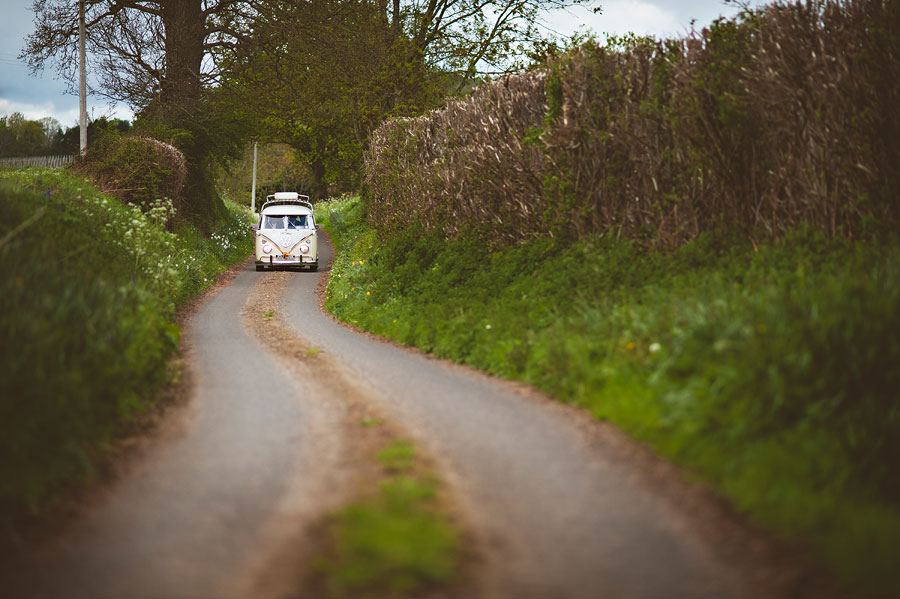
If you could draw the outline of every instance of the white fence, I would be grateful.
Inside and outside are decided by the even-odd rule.
[[[0,167],[18,167],[36,166],[54,168],[58,168],[66,166],[73,162],[75,155],[56,155],[52,156],[18,157],[0,158]]]

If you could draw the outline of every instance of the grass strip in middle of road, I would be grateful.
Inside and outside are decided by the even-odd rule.
[[[291,375],[310,382],[326,396],[314,401],[313,409],[331,412],[319,425],[329,429],[314,431],[316,439],[327,437],[339,445],[338,453],[323,466],[333,468],[332,499],[319,514],[304,523],[308,533],[296,537],[307,546],[295,548],[297,555],[316,565],[313,569],[306,568],[296,576],[293,590],[309,596],[344,597],[375,594],[395,597],[416,596],[426,591],[437,596],[458,594],[462,557],[459,528],[446,486],[437,478],[429,456],[411,444],[399,426],[382,415],[367,391],[330,356],[294,335],[280,318],[279,303],[290,276],[304,276],[285,271],[262,274],[244,309],[244,323],[267,347]]]
[[[363,591],[396,596],[420,592],[423,586],[452,582],[457,560],[459,536],[440,509],[438,480],[424,468],[410,442],[394,438],[376,456],[382,467],[383,477],[376,493],[354,502],[336,514],[330,527],[331,546],[318,564],[329,596],[351,596]]]

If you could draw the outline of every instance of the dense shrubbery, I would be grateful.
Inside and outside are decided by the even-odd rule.
[[[120,134],[114,130],[107,130],[90,148],[86,154],[75,161],[74,170],[90,177],[101,191],[115,196],[125,203],[135,205],[147,213],[164,197],[173,208],[172,216],[178,213],[182,203],[182,193],[187,173],[185,159],[182,153],[173,146],[152,138]]]
[[[548,60],[547,68],[485,84],[470,97],[422,117],[387,122],[374,133],[366,159],[370,222],[385,236],[414,224],[453,236],[460,230],[482,229],[494,240],[515,242],[546,235],[575,238],[612,231],[646,245],[675,247],[725,222],[765,236],[779,236],[803,222],[830,235],[863,238],[878,229],[897,230],[900,220],[896,191],[900,186],[900,111],[900,3],[884,0],[829,1],[771,5],[733,20],[716,22],[702,32],[682,40],[657,41],[638,38],[611,41],[604,47],[592,42]]]
[[[225,266],[246,257],[252,251],[245,217],[236,209],[217,227],[218,233],[209,240],[187,226],[172,234],[163,228],[171,209],[166,202],[143,203],[147,213],[104,195],[76,176],[46,168],[0,172],[0,361],[0,528],[5,528],[24,510],[36,508],[62,485],[88,476],[97,446],[112,435],[120,422],[147,408],[165,379],[168,360],[177,349],[179,331],[173,320],[174,308],[206,287]]]
[[[387,337],[502,376],[526,381],[615,423],[711,480],[741,508],[779,532],[812,540],[820,555],[868,594],[886,590],[899,554],[894,540],[900,533],[900,488],[897,484],[900,429],[900,340],[900,242],[893,240],[872,244],[830,239],[807,228],[791,232],[779,241],[753,245],[743,234],[705,234],[674,251],[657,252],[611,236],[595,236],[568,245],[547,237],[493,252],[477,238],[462,236],[447,242],[440,234],[411,227],[383,242],[363,224],[363,206],[354,199],[318,206],[321,221],[328,217],[340,250],[328,288],[327,308],[340,318]]]
[[[389,121],[376,130],[366,157],[365,204],[338,203],[337,238],[344,247],[332,275],[327,306],[338,317],[388,337],[503,376],[525,380],[618,425],[711,480],[739,506],[777,531],[810,539],[822,557],[867,594],[889,590],[900,555],[894,540],[900,536],[900,397],[900,244],[894,236],[900,225],[900,111],[900,3],[883,0],[777,3],[724,20],[683,40],[617,39],[601,47],[593,40],[548,59],[545,68],[485,84],[465,99],[422,117]]]
[[[389,121],[376,130],[366,157],[365,204],[345,200],[325,207],[342,248],[329,285],[327,307],[341,319],[407,344],[507,377],[525,380],[617,424],[712,481],[740,507],[778,532],[809,539],[823,557],[864,595],[887,592],[893,581],[900,534],[900,390],[900,251],[897,191],[900,187],[900,3],[884,0],[827,1],[772,5],[721,21],[683,40],[619,39],[600,47],[594,40],[547,60],[546,68],[485,84],[466,99],[419,118]]]

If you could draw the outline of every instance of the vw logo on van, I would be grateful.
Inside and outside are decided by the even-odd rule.
[[[286,251],[290,249],[292,238],[291,234],[288,232],[283,232],[280,239],[280,244],[282,248]]]

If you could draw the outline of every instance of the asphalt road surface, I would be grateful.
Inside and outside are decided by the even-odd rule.
[[[139,458],[78,519],[20,569],[22,595],[75,598],[134,597],[160,598],[284,596],[285,586],[259,587],[259,581],[282,578],[273,555],[291,539],[299,562],[304,558],[296,533],[341,502],[341,432],[334,424],[341,394],[309,371],[303,380],[249,330],[240,313],[255,287],[265,280],[281,279],[279,314],[292,333],[328,356],[385,416],[408,432],[432,459],[470,530],[477,592],[483,597],[601,597],[650,598],[758,596],[731,556],[727,560],[697,517],[657,487],[644,459],[634,460],[628,441],[580,414],[526,389],[369,338],[340,325],[318,309],[316,290],[321,273],[256,273],[250,262],[232,283],[204,302],[185,330],[195,387],[187,406],[174,411]],[[330,245],[322,242],[322,263],[329,262]]]
[[[733,570],[719,560],[715,550],[701,542],[692,518],[684,517],[676,506],[658,496],[651,476],[643,477],[617,438],[610,439],[586,422],[590,418],[542,398],[536,393],[458,366],[375,340],[350,330],[316,308],[317,276],[294,276],[283,297],[281,315],[293,332],[337,359],[360,380],[391,417],[407,426],[437,461],[474,526],[484,562],[482,593],[490,597],[739,597],[751,595]],[[330,261],[331,245],[322,244],[323,262]]]

